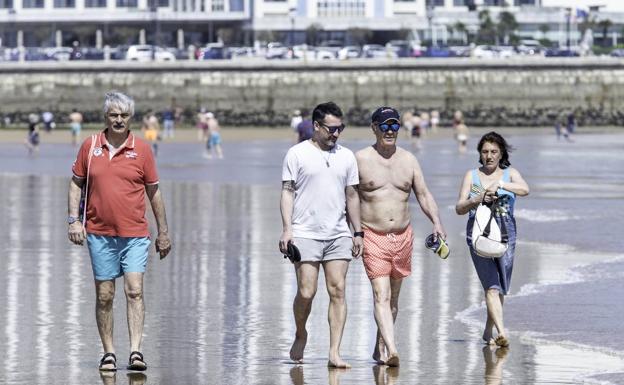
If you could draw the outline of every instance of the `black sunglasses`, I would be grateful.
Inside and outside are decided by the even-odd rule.
[[[336,126],[329,126],[319,122],[317,123],[322,126],[331,134],[335,134],[336,132],[340,133],[344,130],[346,126],[343,124]]]
[[[385,133],[386,132],[389,130],[391,130],[395,132],[398,132],[401,126],[400,123],[392,123],[390,124],[386,123],[382,123],[378,125],[379,130]]]

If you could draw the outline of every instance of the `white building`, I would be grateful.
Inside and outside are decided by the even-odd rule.
[[[450,41],[466,40],[466,32],[456,30],[459,22],[469,33],[475,33],[479,27],[478,11],[487,9],[495,23],[501,11],[512,12],[519,24],[517,35],[527,38],[545,38],[561,43],[569,36],[575,41],[580,39],[579,26],[583,12],[597,21],[609,19],[613,25],[609,32],[617,41],[624,22],[624,1],[616,0],[0,0],[0,38],[4,46],[67,45],[78,39],[83,45],[94,46],[152,42],[172,46],[211,42],[220,39],[248,44],[263,34],[277,40],[292,42],[303,42],[310,29],[322,30],[326,39],[346,39],[350,30],[369,31],[378,40],[402,37],[446,44]]]

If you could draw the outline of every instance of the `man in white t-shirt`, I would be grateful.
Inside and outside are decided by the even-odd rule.
[[[279,243],[280,251],[285,254],[289,243],[293,243],[300,251],[301,261],[295,263],[298,289],[293,306],[296,329],[296,336],[290,351],[290,359],[301,364],[307,339],[306,322],[310,313],[317,286],[319,271],[322,264],[330,300],[329,309],[330,345],[328,366],[346,368],[351,367],[340,358],[339,349],[346,318],[345,281],[350,259],[361,257],[363,242],[360,221],[360,204],[357,188],[359,181],[357,162],[353,153],[349,149],[335,144],[344,128],[342,111],[334,102],[318,104],[312,115],[314,130],[313,137],[290,148],[284,160],[282,175],[281,211],[283,230]],[[352,237],[349,222],[354,230]]]

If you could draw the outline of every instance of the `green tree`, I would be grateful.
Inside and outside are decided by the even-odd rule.
[[[611,20],[609,19],[604,19],[598,22],[598,26],[602,31],[602,44],[604,47],[608,46],[608,32],[610,28],[611,28],[613,24]]]
[[[477,33],[477,41],[480,43],[491,44],[495,44],[497,35],[496,32],[496,27],[491,17],[489,10],[484,9],[478,12],[479,24],[479,29]]]
[[[306,43],[313,46],[317,45],[320,39],[323,29],[322,25],[321,25],[317,23],[313,23],[307,28],[306,29]]]
[[[547,24],[543,24],[538,27],[541,34],[541,39],[540,37],[539,41],[542,46],[548,47],[551,45],[551,41],[547,38],[547,34],[550,30],[550,26]]]
[[[454,30],[461,34],[463,43],[466,44],[468,43],[468,31],[466,25],[460,21],[457,21],[454,25]]]
[[[347,30],[347,35],[350,42],[354,44],[359,45],[367,44],[370,40],[373,34],[373,33],[370,29],[354,27]]]
[[[518,27],[518,24],[512,12],[504,11],[499,13],[499,21],[497,25],[497,43],[499,37],[503,36],[503,42],[507,45],[510,41],[510,36],[514,35],[514,33]]]

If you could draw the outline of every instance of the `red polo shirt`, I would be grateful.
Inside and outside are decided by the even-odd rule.
[[[98,235],[128,237],[142,237],[149,236],[148,225],[145,216],[145,185],[158,184],[158,177],[154,158],[150,146],[130,132],[126,141],[111,159],[104,131],[97,135],[89,172],[89,186],[87,206],[87,219],[86,228],[88,233]],[[89,151],[91,147],[91,136],[82,143],[72,170],[74,175],[79,178],[86,178],[88,165]]]

